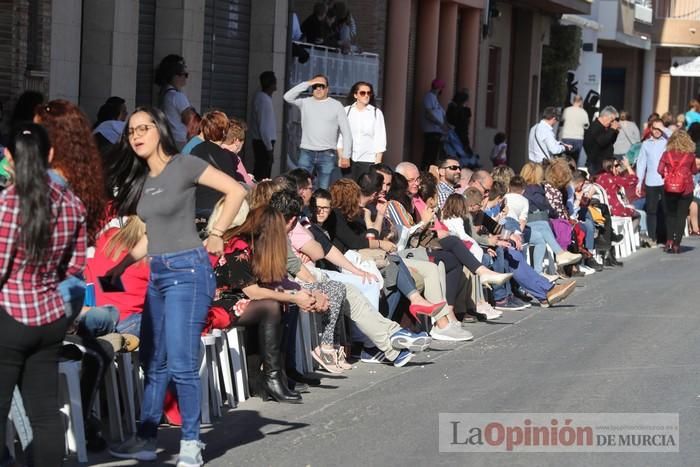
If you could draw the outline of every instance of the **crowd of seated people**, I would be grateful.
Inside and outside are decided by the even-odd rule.
[[[255,181],[238,156],[245,138],[245,124],[216,110],[199,117],[185,156],[177,152],[161,111],[139,108],[124,120],[123,132],[101,156],[85,115],[72,103],[59,100],[37,106],[34,121],[45,128],[53,150],[46,153],[46,182],[54,193],[71,192],[81,204],[81,242],[91,247],[90,257],[74,267],[60,269],[55,288],[71,321],[62,339],[81,348],[84,405],[89,448],[104,449],[99,422],[91,422],[95,393],[116,353],[142,349],[149,406],[143,407],[140,433],[110,451],[115,457],[155,460],[157,424],[164,412],[169,421],[182,426],[181,465],[201,465],[201,446],[198,437],[200,387],[192,378],[200,363],[190,355],[167,356],[178,342],[165,336],[174,324],[164,316],[186,299],[167,289],[192,273],[193,306],[203,310],[176,331],[186,340],[216,327],[244,326],[250,355],[259,355],[259,360],[251,359],[252,392],[266,400],[302,404],[303,393],[320,384],[319,374],[304,374],[295,364],[297,314],[315,313],[320,323],[318,345],[305,349],[323,372],[351,374],[355,362],[404,366],[434,341],[463,342],[474,339],[470,329],[477,321],[499,320],[505,312],[556,306],[576,290],[578,277],[622,266],[615,254],[615,244],[629,239],[614,229],[614,219],[627,217],[644,242],[663,238],[668,251],[679,252],[685,217],[695,192],[691,176],[697,172],[694,142],[682,128],[673,133],[659,155],[655,134],[663,130],[651,121],[651,143],[641,148],[642,174],[626,158],[603,160],[601,173],[588,174],[563,157],[541,163],[527,162],[518,175],[508,166],[497,166],[493,171],[461,169],[459,161],[446,156],[424,173],[408,161],[393,167],[378,163],[354,180],[342,177],[325,190],[313,190],[313,174],[297,168],[270,180]],[[643,199],[639,189],[659,175],[668,230],[662,233],[656,219],[626,197],[628,193]],[[665,183],[679,166],[686,166],[676,185]],[[150,198],[164,192],[170,197],[163,208]],[[1,398],[13,397],[9,392],[20,380],[2,386]],[[2,194],[8,198],[16,193],[12,179]],[[210,319],[216,312],[227,316],[223,323]],[[0,439],[4,439],[4,423],[0,423]],[[59,345],[52,360],[57,364]]]

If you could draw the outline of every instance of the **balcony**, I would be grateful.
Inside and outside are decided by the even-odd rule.
[[[700,46],[700,33],[698,33],[700,17],[700,2],[697,0],[654,0],[654,42],[662,46],[677,47],[689,47],[696,48]]]
[[[643,16],[647,6],[643,3],[639,4],[628,0],[600,0],[598,7],[598,21],[602,27],[598,35],[600,41],[608,41],[607,45],[615,47],[625,46],[648,50],[652,47],[650,39],[652,31],[651,22],[641,21],[638,17],[637,7],[640,7],[639,13]]]
[[[634,20],[644,24],[653,24],[653,10],[650,1],[642,0],[636,0],[634,7]]]
[[[302,64],[295,58],[291,64],[290,81],[291,85],[310,79],[313,75],[322,74],[327,75],[331,89],[331,94],[344,96],[348,94],[353,84],[359,81],[366,81],[370,83],[377,89],[379,88],[379,55],[374,53],[358,53],[342,54],[340,49],[300,42],[293,42],[305,49],[309,54],[309,60]]]

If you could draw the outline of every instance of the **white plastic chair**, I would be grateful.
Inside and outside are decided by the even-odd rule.
[[[59,363],[59,391],[60,398],[64,403],[60,411],[66,415],[68,422],[66,430],[66,438],[67,450],[77,454],[78,461],[82,463],[88,463],[86,446],[82,404],[80,386],[80,361],[70,361],[63,361]]]

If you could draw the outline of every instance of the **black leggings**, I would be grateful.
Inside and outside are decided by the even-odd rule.
[[[252,300],[246,307],[241,316],[234,320],[232,324],[234,326],[251,326],[256,325],[264,321],[275,324],[281,322],[281,306],[279,302],[269,299],[264,299],[262,300]]]
[[[667,241],[672,241],[680,242],[684,233],[686,221],[689,211],[690,204],[692,199],[692,195],[683,196],[682,194],[674,193],[664,192],[663,199],[663,203],[666,222]]]
[[[58,466],[62,464],[65,444],[63,426],[59,410],[58,393],[58,354],[67,326],[65,317],[45,326],[25,326],[17,321],[0,308],[0,442],[4,445],[6,437],[6,422],[15,385],[19,385],[25,407],[33,432],[33,439],[29,447],[35,466]]]

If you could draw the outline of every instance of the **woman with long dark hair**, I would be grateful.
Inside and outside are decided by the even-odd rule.
[[[13,167],[13,183],[0,194],[0,421],[0,439],[5,440],[6,421],[14,386],[19,385],[33,431],[33,458],[35,465],[46,466],[60,465],[63,457],[64,437],[58,403],[58,354],[67,326],[62,298],[57,289],[59,283],[66,275],[81,274],[85,265],[87,243],[84,206],[71,190],[49,179],[47,172],[53,154],[46,131],[37,124],[27,123],[18,125],[4,153]]]
[[[359,81],[352,86],[347,98],[349,104],[345,108],[352,134],[353,145],[351,154],[343,154],[342,150],[343,146],[342,137],[339,137],[338,152],[340,161],[351,159],[352,178],[356,181],[363,174],[369,171],[369,167],[382,161],[383,154],[386,150],[386,131],[384,117],[382,111],[376,107],[373,86],[370,82]]]
[[[668,253],[680,253],[680,245],[684,232],[686,220],[688,215],[694,187],[693,176],[698,170],[695,160],[695,144],[685,130],[677,130],[669,139],[665,151],[660,159],[657,171],[663,177],[664,183],[663,204],[666,217],[666,230],[667,234],[666,249]]]
[[[128,266],[148,255],[150,260],[150,279],[141,328],[141,356],[145,371],[145,384],[140,427],[136,437],[111,450],[116,457],[143,460],[156,460],[156,436],[162,413],[165,391],[170,377],[175,384],[182,417],[182,435],[179,458],[182,465],[202,465],[199,431],[201,391],[199,373],[200,336],[215,289],[215,281],[208,253],[219,255],[223,253],[223,235],[239,209],[246,191],[233,179],[198,158],[178,154],[163,111],[151,108],[138,108],[130,117],[119,144],[118,156],[109,168],[108,185],[115,191],[114,206],[119,215],[137,214],[146,223],[146,233],[125,258],[106,274],[116,279]],[[224,194],[224,205],[218,223],[214,225],[203,247],[195,226],[195,192],[198,185],[210,187]]]

